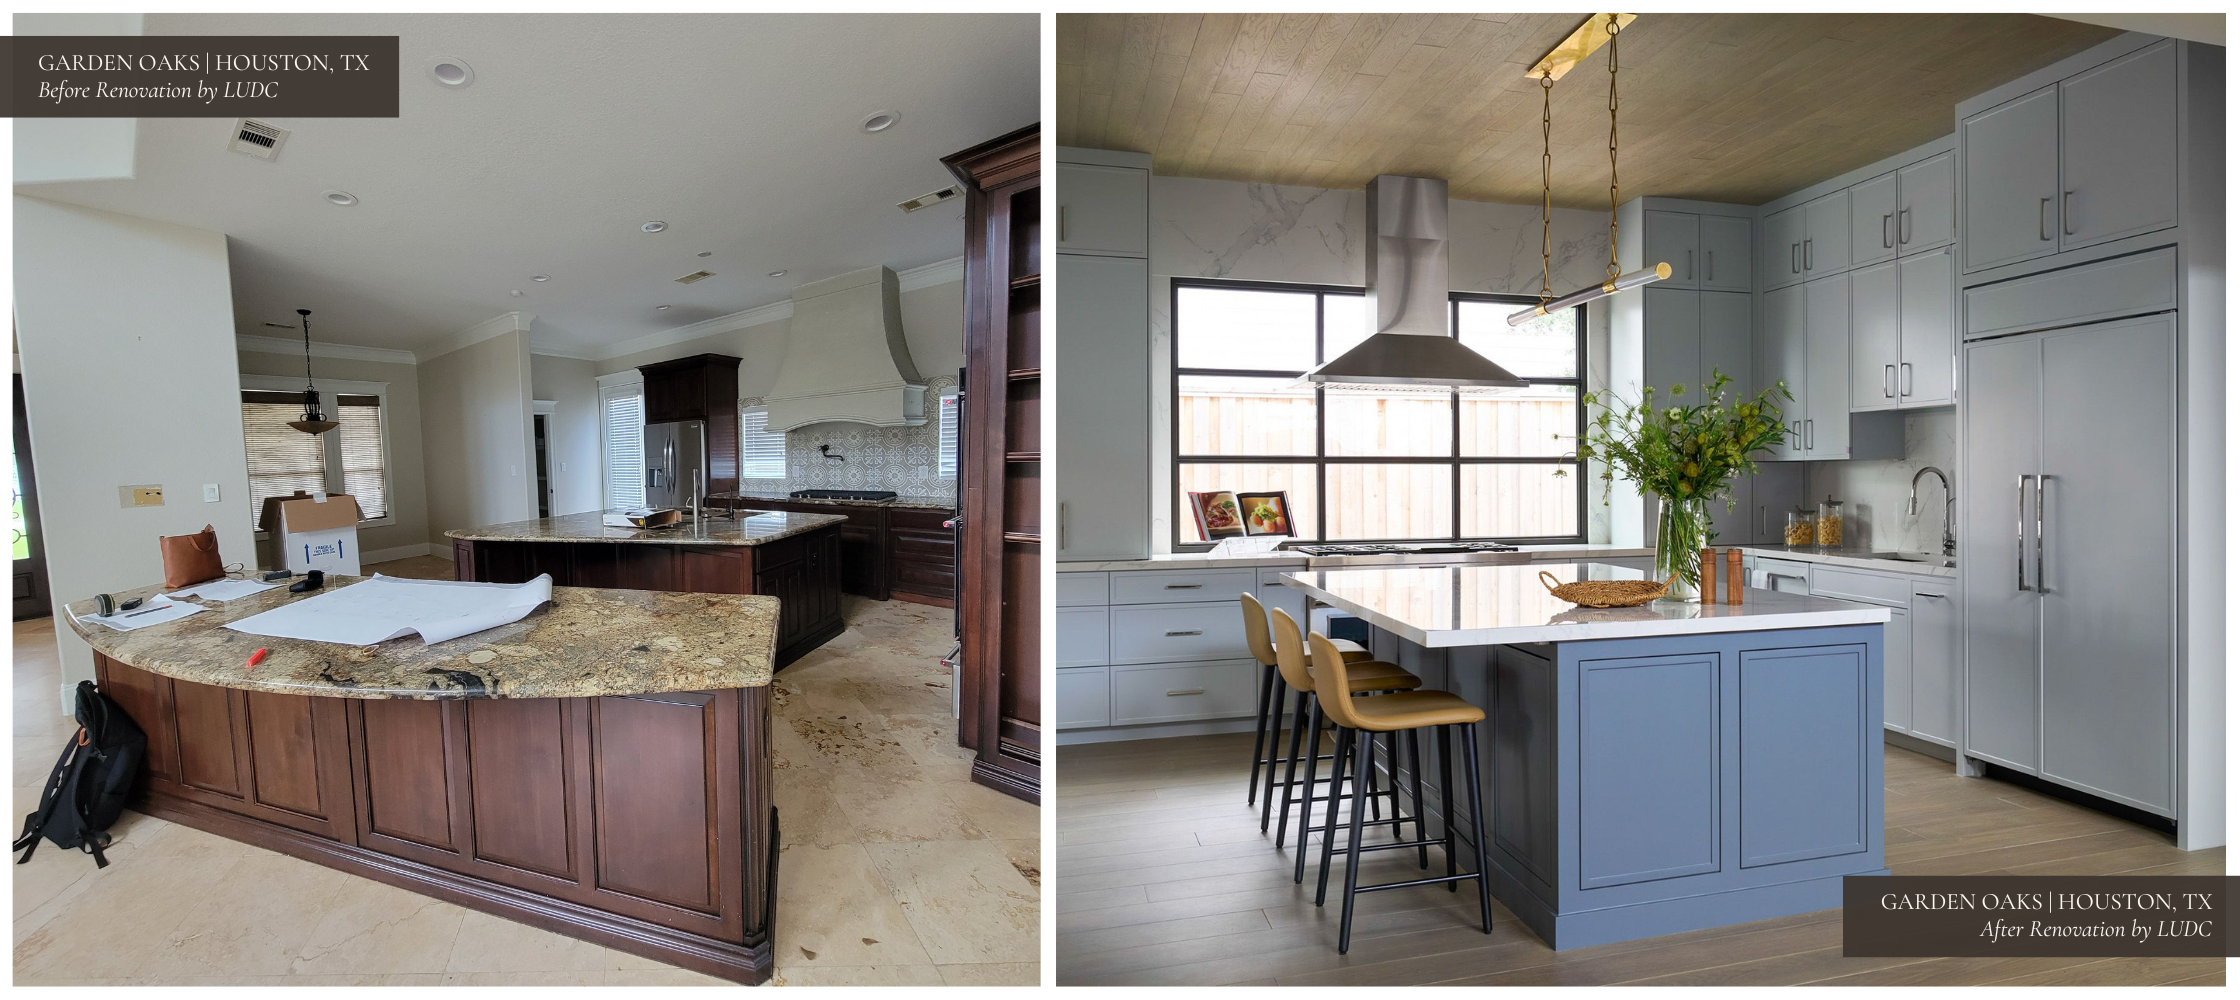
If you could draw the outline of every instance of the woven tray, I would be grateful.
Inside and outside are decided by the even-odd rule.
[[[1644,580],[1596,580],[1562,583],[1545,570],[1538,573],[1544,585],[1552,595],[1577,605],[1599,608],[1611,608],[1639,606],[1664,596],[1678,573],[1669,576],[1663,583]]]

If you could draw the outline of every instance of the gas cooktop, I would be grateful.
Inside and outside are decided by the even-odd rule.
[[[883,501],[896,499],[898,495],[895,491],[875,490],[807,489],[793,491],[789,496],[795,499],[828,499],[870,501]]]
[[[1404,543],[1315,543],[1290,546],[1293,550],[1314,556],[1367,555],[1419,555],[1518,552],[1518,546],[1508,544],[1487,542],[1408,542]]]

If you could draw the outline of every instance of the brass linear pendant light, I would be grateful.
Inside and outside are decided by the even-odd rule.
[[[1617,213],[1619,202],[1617,159],[1618,69],[1616,36],[1637,17],[1632,14],[1610,13],[1592,15],[1529,70],[1529,76],[1538,78],[1543,94],[1543,153],[1542,162],[1543,282],[1538,305],[1512,313],[1507,320],[1512,327],[1524,325],[1542,316],[1670,277],[1670,264],[1663,262],[1621,275],[1617,252]],[[1608,145],[1611,167],[1610,200],[1610,256],[1604,282],[1559,298],[1553,298],[1550,274],[1551,169],[1552,161],[1550,99],[1554,83],[1605,43],[1609,43],[1609,97],[1610,129]]]

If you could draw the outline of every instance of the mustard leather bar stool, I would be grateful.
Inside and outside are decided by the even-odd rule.
[[[1309,663],[1302,631],[1286,612],[1279,609],[1270,612],[1272,641],[1284,685],[1300,693],[1293,711],[1293,719],[1276,840],[1279,847],[1284,843],[1295,788],[1304,788],[1298,794],[1300,828],[1294,882],[1303,882],[1308,836],[1313,802],[1341,797],[1335,756],[1318,753],[1325,719]],[[1370,660],[1354,660],[1346,688],[1350,697],[1389,696],[1378,692],[1405,692],[1421,686],[1421,678],[1392,664]],[[1402,820],[1398,787],[1378,791],[1374,767],[1355,772],[1364,780],[1363,797],[1374,809],[1385,794],[1393,798],[1394,832],[1397,838]],[[1388,736],[1387,755],[1393,776],[1398,775],[1399,761],[1396,743]],[[1333,760],[1333,778],[1317,779],[1317,763],[1325,759]],[[1307,774],[1303,782],[1297,775],[1303,737],[1307,742]],[[1319,780],[1327,780],[1332,793],[1327,797],[1312,794]],[[1266,800],[1272,802],[1276,783],[1271,765]],[[1420,777],[1416,789],[1417,802],[1421,801]],[[1263,830],[1267,819],[1264,805]]]
[[[1287,688],[1280,679],[1269,634],[1267,609],[1249,593],[1240,593],[1240,599],[1244,620],[1248,651],[1262,666],[1259,692],[1252,771],[1248,781],[1248,806],[1255,802],[1262,784],[1261,773],[1265,766],[1271,779],[1278,760],[1274,756],[1280,732],[1284,694]],[[1345,640],[1333,640],[1342,654],[1352,661],[1369,660],[1373,655],[1358,644]],[[1267,823],[1265,808],[1262,827],[1264,833]]]
[[[1477,727],[1486,717],[1482,709],[1449,692],[1419,690],[1368,698],[1327,698],[1319,701],[1339,728],[1332,796],[1329,803],[1316,902],[1323,903],[1334,851],[1339,781],[1349,772],[1359,774],[1371,767],[1371,741],[1376,733],[1408,732],[1412,743],[1416,730],[1436,727],[1440,744],[1443,836],[1436,840],[1424,838],[1421,816],[1420,756],[1417,762],[1417,840],[1365,846],[1362,842],[1365,801],[1360,780],[1354,782],[1339,953],[1348,952],[1356,895],[1361,892],[1434,884],[1476,880],[1479,886],[1482,931],[1491,935],[1491,894],[1485,875],[1487,864],[1477,749]],[[1447,855],[1448,875],[1365,886],[1358,884],[1362,852],[1416,847],[1420,853],[1433,844],[1441,844]],[[1449,730],[1460,730],[1472,845],[1476,858],[1476,871],[1456,874]],[[1317,691],[1346,690],[1352,683],[1349,668],[1338,648],[1320,633],[1309,636],[1313,677]]]

